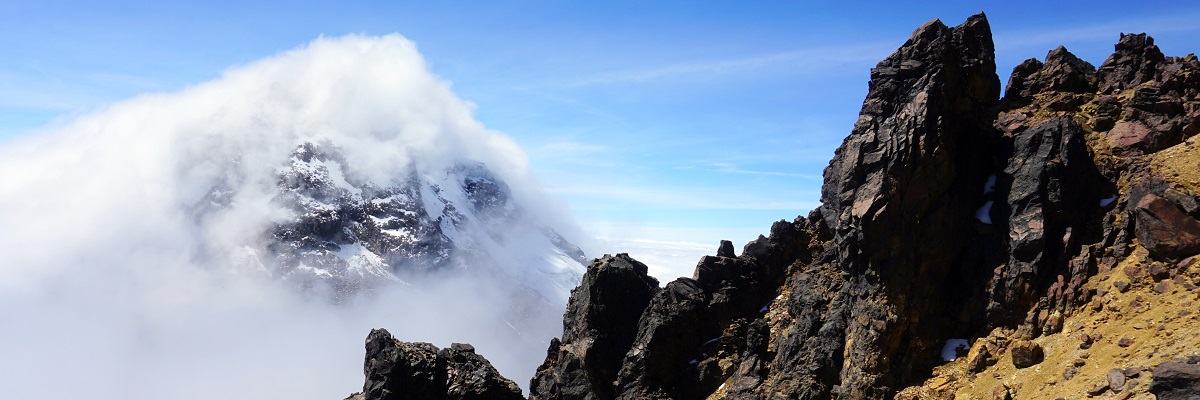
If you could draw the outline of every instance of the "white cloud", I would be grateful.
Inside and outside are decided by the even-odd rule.
[[[373,182],[387,183],[413,165],[424,171],[439,171],[463,159],[481,161],[511,186],[514,197],[558,228],[574,232],[557,205],[540,192],[525,155],[509,137],[485,128],[472,117],[472,106],[453,94],[448,83],[430,74],[413,43],[397,35],[378,37],[319,38],[306,46],[227,71],[220,78],[178,92],[141,95],[47,130],[6,141],[0,150],[0,248],[0,320],[0,390],[6,398],[43,397],[49,391],[62,398],[340,398],[361,387],[362,340],[372,327],[386,327],[403,340],[426,340],[445,347],[452,341],[472,342],[509,377],[524,385],[543,355],[546,340],[560,332],[560,314],[534,316],[527,324],[529,337],[519,340],[499,332],[507,296],[486,279],[445,276],[335,306],[237,263],[236,248],[254,240],[280,211],[270,202],[276,171],[299,142],[332,139]],[[231,206],[201,218],[188,211],[217,183],[229,184],[237,193]]]
[[[648,274],[658,279],[661,286],[680,277],[691,277],[695,266],[702,256],[715,254],[717,245],[693,242],[673,241],[665,241],[649,239],[637,239],[603,237],[598,238],[604,249],[603,254],[626,253],[648,266]]]
[[[626,253],[648,266],[648,273],[658,279],[662,285],[681,277],[691,277],[695,267],[702,256],[715,255],[721,240],[731,240],[739,255],[743,246],[760,235],[769,233],[770,221],[764,221],[763,226],[757,226],[752,222],[745,226],[709,227],[654,225],[642,223],[596,222],[588,224],[588,228],[598,233],[594,249],[595,255],[606,254]],[[679,238],[676,240],[667,240],[655,239],[664,237]]]

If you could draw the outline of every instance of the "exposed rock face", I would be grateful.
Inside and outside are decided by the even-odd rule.
[[[779,221],[736,256],[728,241],[698,263],[692,278],[680,278],[659,289],[641,264],[624,255],[596,260],[570,299],[562,340],[554,340],[530,387],[534,399],[680,399],[727,398],[850,399],[923,398],[915,393],[953,394],[957,378],[936,380],[927,391],[897,391],[925,379],[942,362],[939,351],[950,338],[974,338],[963,374],[985,372],[1006,358],[1023,371],[1040,370],[1047,354],[1033,339],[1061,332],[1071,314],[1127,306],[1122,315],[1131,315],[1144,306],[1137,300],[1121,306],[1100,301],[1105,291],[1119,283],[1129,290],[1149,287],[1140,281],[1154,278],[1163,293],[1190,282],[1196,252],[1193,227],[1200,223],[1200,184],[1194,167],[1199,156],[1179,144],[1200,131],[1200,64],[1195,57],[1164,58],[1147,35],[1123,35],[1114,55],[1098,69],[1060,47],[1050,52],[1045,61],[1029,60],[1014,69],[1005,98],[1000,100],[990,28],[982,13],[951,29],[935,19],[916,30],[905,44],[871,71],[871,86],[856,125],[825,170],[821,207],[791,222]],[[1088,286],[1089,281],[1120,266],[1130,271],[1130,280]],[[996,398],[1031,395],[1035,388],[992,384]],[[1072,339],[1072,351],[1110,344],[1132,349],[1131,342]],[[1081,357],[1071,368],[1054,370],[1055,379],[1072,380],[1085,364]],[[1129,394],[1130,384],[1098,387]],[[1192,164],[1173,164],[1178,154]]]
[[[1153,369],[1153,379],[1149,389],[1159,400],[1172,400],[1195,399],[1200,398],[1200,364],[1191,364],[1176,362],[1168,362],[1159,365]]]
[[[617,398],[701,398],[718,389],[726,378],[738,371],[746,372],[737,387],[753,388],[755,382],[765,378],[771,356],[765,349],[769,333],[764,316],[794,263],[809,259],[807,255],[794,254],[790,260],[789,252],[804,253],[829,237],[820,220],[811,217],[790,223],[781,221],[773,224],[770,238],[762,237],[746,246],[740,258],[705,257],[698,263],[693,278],[681,278],[668,284],[654,298],[639,322],[637,339],[625,358],[618,382],[622,392]]]
[[[841,368],[835,380],[832,374],[811,378],[818,383],[794,394],[803,397],[825,397],[838,385],[837,395],[853,398],[886,397],[917,370],[925,370],[937,362],[937,354],[954,321],[921,318],[930,314],[953,314],[952,306],[962,294],[944,290],[958,279],[956,264],[974,228],[972,217],[982,202],[984,184],[991,168],[988,141],[992,133],[991,122],[999,93],[989,24],[981,14],[952,29],[935,20],[919,28],[902,47],[872,70],[872,84],[858,122],[825,171],[821,215],[833,232],[831,264],[847,278],[834,292],[821,329],[836,329],[829,335],[796,332],[794,343],[781,347],[780,354],[833,339],[830,360],[816,362]],[[826,313],[822,308],[797,309],[799,320]],[[807,289],[793,285],[793,293]]]
[[[1007,254],[1007,260],[985,260],[985,265],[996,265],[988,289],[991,295],[987,305],[988,327],[1007,326],[1022,322],[1026,312],[1036,304],[1046,288],[1054,285],[1056,293],[1065,291],[1067,298],[1056,294],[1049,301],[1075,304],[1074,295],[1087,276],[1087,264],[1070,262],[1082,245],[1096,242],[1102,235],[1099,200],[1114,191],[1095,166],[1084,139],[1085,131],[1070,118],[1054,117],[1026,129],[1021,124],[1014,129],[1000,128],[1005,134],[998,142],[1007,159],[1007,164],[996,180],[996,191],[1007,196],[993,208],[993,213],[1007,216],[996,220],[1008,231],[1008,237],[987,243],[993,247],[987,254]],[[1062,306],[1044,307],[1051,311],[1065,312]]]
[[[647,267],[624,253],[594,260],[587,270],[579,287],[573,290],[564,319],[563,337],[552,341],[545,361],[531,382],[531,396],[535,399],[608,399],[614,396],[613,385],[625,354],[630,348],[637,334],[637,322],[659,289],[658,281],[647,275]]]
[[[463,344],[453,344],[450,348],[440,349],[428,343],[416,343],[400,342],[384,329],[374,329],[366,339],[366,358],[364,364],[365,381],[362,392],[350,397],[368,400],[459,400],[522,399],[520,388],[513,382],[501,376],[484,357],[476,354],[472,346]]]
[[[1004,100],[1011,103],[1020,102],[1028,103],[1033,100],[1035,95],[1048,92],[1057,92],[1083,94],[1089,94],[1095,92],[1097,83],[1096,67],[1076,57],[1064,48],[1060,46],[1047,55],[1045,63],[1033,58],[1027,60],[1015,67],[1011,78],[1005,91]]]
[[[787,265],[800,254],[811,254],[811,249],[797,249],[796,244],[818,243],[820,219],[800,220],[794,223],[775,223],[770,238],[763,237],[747,246],[741,257],[709,256],[700,261],[692,278],[681,278],[660,289],[657,281],[647,276],[645,266],[623,254],[595,260],[578,288],[573,291],[564,322],[564,338],[552,342],[546,360],[531,382],[531,399],[589,399],[696,398],[705,396],[718,388],[724,379],[739,370],[741,379],[736,386],[749,391],[758,386],[770,360],[766,347],[770,336],[767,323],[762,317],[787,275]],[[730,254],[732,249],[722,249],[719,253]]]
[[[1101,77],[1099,85],[1100,92],[1104,94],[1114,94],[1123,90],[1154,79],[1158,73],[1158,67],[1165,61],[1165,57],[1155,44],[1153,39],[1144,33],[1138,34],[1122,34],[1117,44],[1115,53],[1106,60],[1099,70]]]

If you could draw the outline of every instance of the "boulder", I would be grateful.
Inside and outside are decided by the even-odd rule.
[[[989,338],[981,338],[975,342],[968,352],[967,359],[967,367],[969,372],[973,373],[977,373],[982,371],[988,367],[993,365],[999,361],[999,349],[995,342]]]
[[[1044,351],[1040,345],[1031,341],[1021,341],[1016,343],[1010,348],[1011,358],[1014,366],[1019,369],[1033,366],[1041,363],[1044,359]]]
[[[1126,382],[1126,375],[1123,369],[1115,368],[1109,371],[1106,376],[1107,377],[1109,389],[1115,393],[1122,391]]]
[[[1148,390],[1155,395],[1158,400],[1171,400],[1200,399],[1200,364],[1191,364],[1176,362],[1165,362],[1155,367],[1152,373],[1152,380]]]
[[[1143,196],[1137,203],[1135,211],[1137,239],[1150,251],[1153,256],[1166,259],[1179,259],[1200,253],[1200,221],[1190,216],[1167,200],[1155,194],[1151,193]]]

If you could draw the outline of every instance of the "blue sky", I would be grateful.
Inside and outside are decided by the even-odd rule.
[[[434,72],[453,83],[456,94],[477,104],[476,117],[488,127],[510,134],[525,150],[548,191],[565,202],[584,229],[610,241],[594,251],[612,252],[629,246],[670,253],[659,260],[668,264],[672,256],[693,264],[697,251],[713,253],[718,239],[732,239],[739,245],[766,231],[773,220],[791,219],[817,205],[822,169],[853,124],[866,91],[869,68],[904,42],[911,30],[934,17],[954,26],[973,13],[986,10],[996,36],[1001,81],[1023,59],[1043,56],[1060,43],[1096,66],[1111,52],[1119,32],[1149,32],[1168,56],[1200,51],[1200,6],[1185,2],[1027,2],[933,2],[918,6],[888,2],[759,2],[469,2],[348,1],[342,2],[210,2],[172,6],[159,2],[7,2],[0,7],[0,141],[27,134],[139,93],[176,90],[217,77],[223,70],[303,45],[319,36],[399,33],[416,42]]]

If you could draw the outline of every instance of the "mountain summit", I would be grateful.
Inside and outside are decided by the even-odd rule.
[[[549,227],[540,224],[511,195],[509,187],[480,162],[462,161],[442,171],[419,171],[416,167],[382,185],[363,177],[330,140],[320,145],[306,142],[296,147],[285,165],[276,170],[278,189],[271,202],[286,210],[267,231],[260,248],[246,246],[247,260],[263,271],[309,288],[326,288],[335,300],[384,283],[406,284],[405,277],[418,279],[440,271],[451,270],[483,275],[515,287],[523,287],[552,304],[565,304],[572,286],[579,279],[585,259],[582,251]],[[219,207],[232,195],[221,186],[210,193],[204,204]]]

